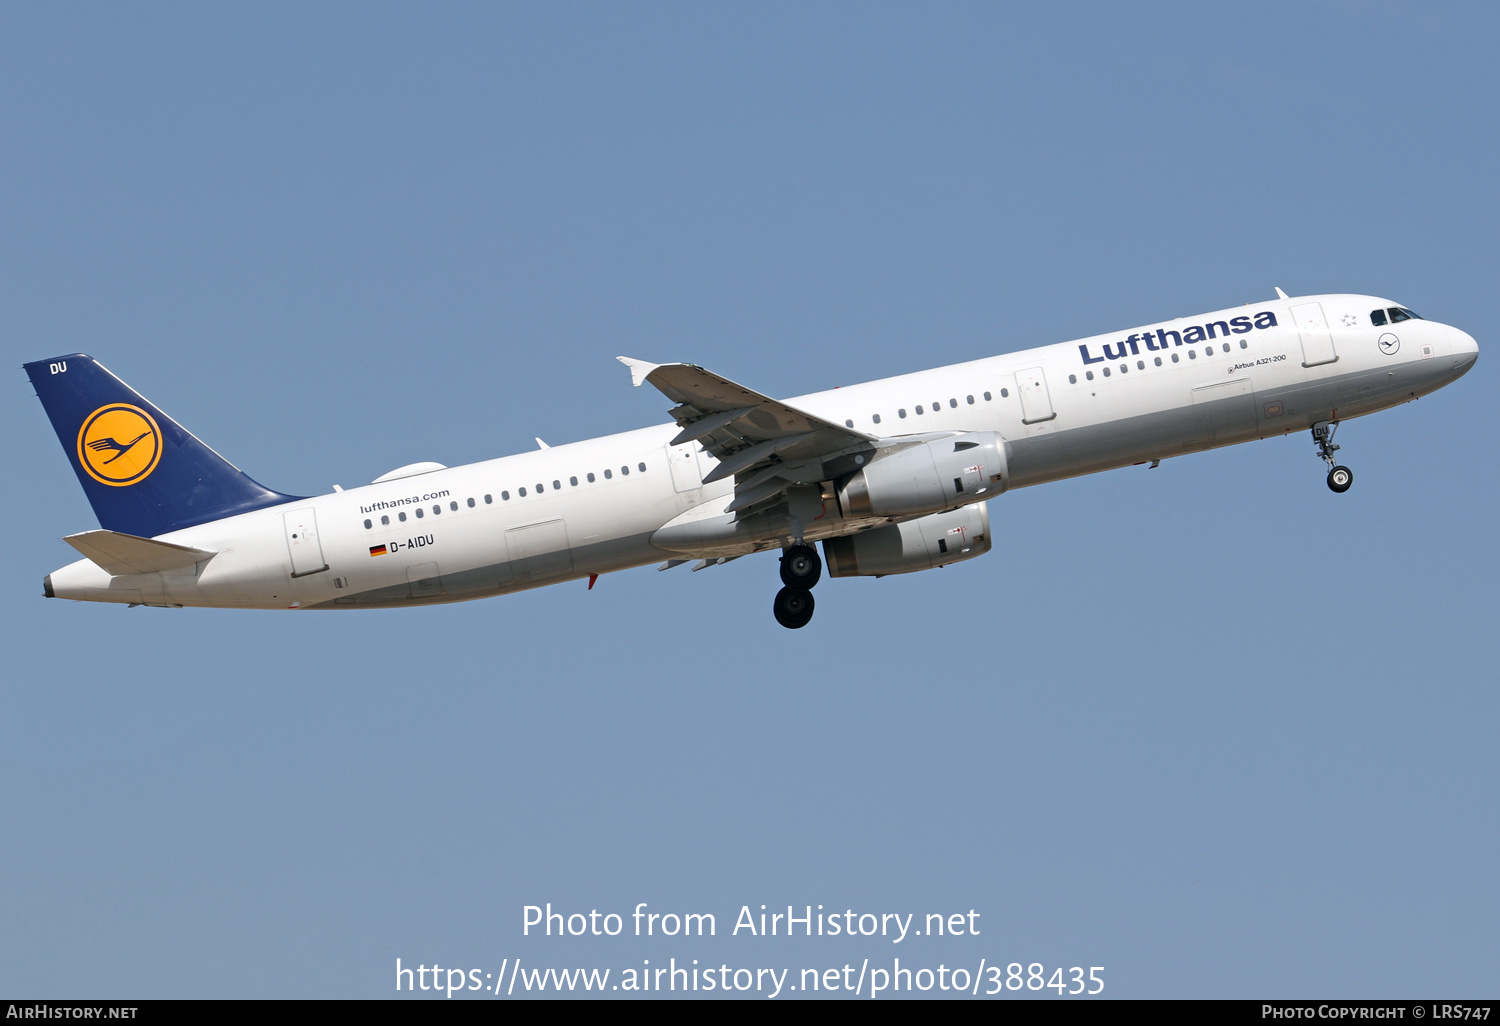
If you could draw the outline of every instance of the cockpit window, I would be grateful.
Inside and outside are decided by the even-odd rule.
[[[1401,308],[1398,307],[1388,308],[1389,319],[1392,324],[1411,319],[1411,315]]]
[[[1373,326],[1383,326],[1387,324],[1387,320],[1385,310],[1377,309],[1370,312],[1370,319]]]

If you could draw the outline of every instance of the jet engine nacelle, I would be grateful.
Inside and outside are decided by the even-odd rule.
[[[831,577],[872,576],[913,572],[973,558],[989,551],[992,545],[986,503],[980,502],[954,510],[933,514],[855,534],[823,541],[826,564]]]
[[[877,458],[841,484],[837,493],[845,517],[906,517],[950,509],[999,494],[1008,485],[1008,470],[1004,440],[995,432],[970,432],[904,448]]]

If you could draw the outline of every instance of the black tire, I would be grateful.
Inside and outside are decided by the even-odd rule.
[[[1352,486],[1353,478],[1352,471],[1343,466],[1335,466],[1330,471],[1327,478],[1328,487],[1335,493],[1344,493]]]
[[[787,629],[800,629],[810,622],[815,608],[815,602],[812,593],[805,589],[788,586],[780,590],[776,595],[773,608],[775,617],[778,623]]]
[[[795,545],[785,549],[780,562],[780,576],[785,586],[793,588],[810,589],[821,579],[822,564],[815,548],[807,545]]]

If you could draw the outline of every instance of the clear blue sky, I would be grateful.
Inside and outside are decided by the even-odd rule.
[[[1113,996],[1470,996],[1498,990],[1496,499],[1496,8],[1391,2],[1239,5],[6,5],[0,12],[0,336],[12,372],[4,414],[6,671],[0,689],[0,992],[14,996],[378,996],[392,992],[394,961],[494,969],[502,958],[619,968],[678,957],[739,966],[834,966],[861,959],[1102,965]],[[1008,494],[992,504],[996,551],[972,563],[903,578],[825,581],[812,627],[787,633],[771,620],[771,556],[694,574],[648,569],[467,605],[347,615],[134,609],[43,601],[41,576],[75,557],[60,536],[97,526],[19,364],[87,350],[266,485],[308,495],[423,459],[453,464],[665,421],[665,400],[630,384],[615,355],[694,362],[784,396],[1269,297],[1275,284],[1294,293],[1370,291],[1473,332],[1484,351],[1474,373],[1437,395],[1342,428],[1354,490],[1333,496],[1307,437],[1278,439]],[[741,904],[884,912],[980,911],[980,938],[779,943],[723,937]],[[549,901],[565,909],[714,911],[722,935],[709,942],[521,938],[521,906]]]

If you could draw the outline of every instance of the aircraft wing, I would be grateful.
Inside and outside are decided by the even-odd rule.
[[[787,485],[804,479],[824,480],[823,461],[876,442],[874,436],[819,418],[692,364],[654,364],[625,357],[617,358],[630,369],[635,386],[648,381],[676,404],[669,412],[682,429],[671,444],[697,441],[721,463],[705,477],[705,484],[735,476],[737,496],[730,509],[743,509],[779,494]]]

